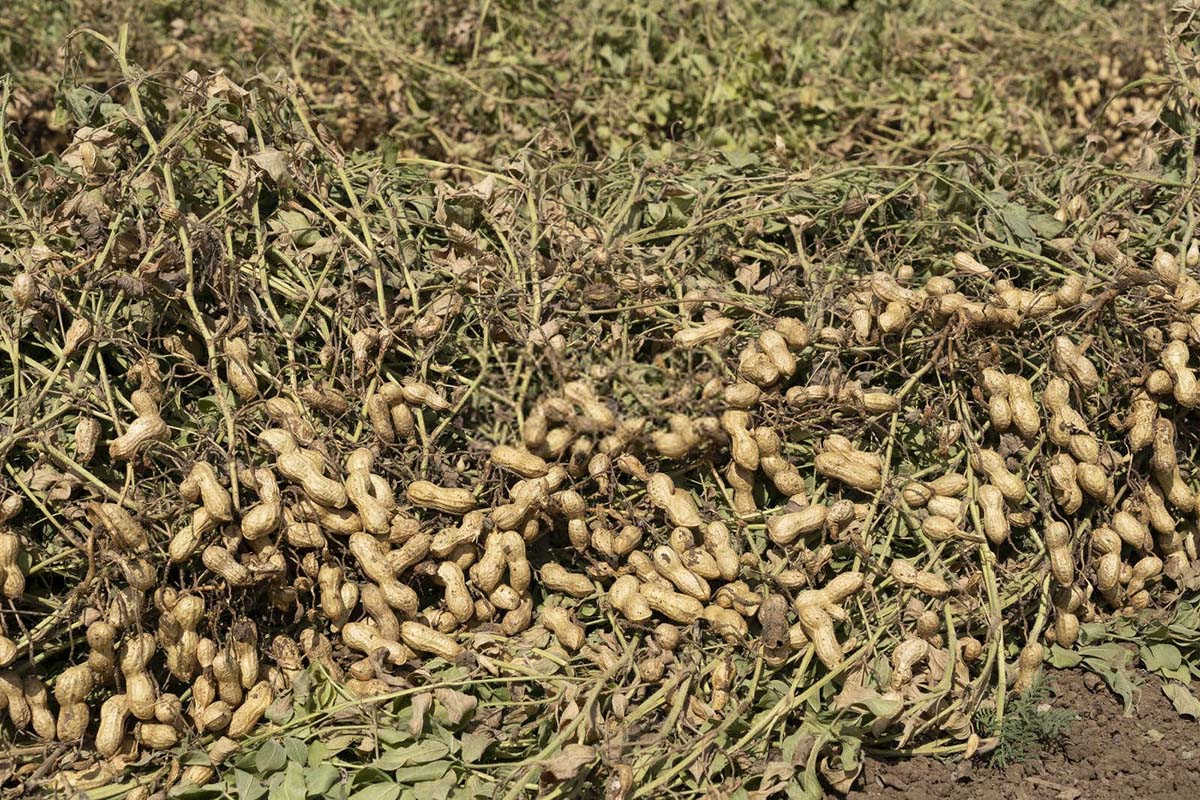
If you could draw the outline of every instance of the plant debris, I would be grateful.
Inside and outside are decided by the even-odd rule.
[[[1196,18],[1179,9],[1157,50],[1105,55],[1097,79],[1057,73],[1063,104],[1035,113],[1051,134],[982,112],[975,127],[929,127],[902,92],[881,106],[848,103],[846,75],[765,102],[752,88],[802,75],[812,52],[775,52],[781,34],[754,27],[763,56],[737,75],[671,35],[701,30],[672,9],[641,30],[617,25],[591,32],[591,50],[535,54],[580,79],[555,92],[500,58],[495,37],[538,30],[508,10],[446,30],[451,11],[423,9],[412,40],[386,37],[399,21],[317,3],[310,11],[327,37],[302,48],[286,73],[206,61],[215,41],[261,43],[276,34],[248,18],[237,28],[169,22],[173,43],[100,24],[73,33],[52,107],[39,102],[40,52],[0,82],[0,285],[3,289],[0,455],[0,699],[9,751],[0,773],[4,793],[99,791],[99,796],[329,796],[363,798],[571,795],[599,785],[613,799],[707,790],[811,797],[852,788],[865,748],[1011,760],[1058,725],[1035,709],[1043,664],[1087,664],[1118,689],[1128,641],[1182,713],[1195,713],[1196,496],[1200,254],[1194,234]],[[346,86],[303,80],[311,61],[337,54]],[[662,97],[626,96],[630,73],[663,75]],[[522,97],[570,112],[531,111],[539,131],[507,118]],[[944,62],[955,77],[954,109],[986,88]],[[1054,10],[1055,40],[1097,24]],[[767,133],[796,118],[815,136]],[[817,25],[850,12],[811,11]],[[901,132],[886,153],[879,131]]]

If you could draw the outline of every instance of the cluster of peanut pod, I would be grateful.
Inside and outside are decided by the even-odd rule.
[[[1003,654],[989,632],[980,567],[1034,551],[1052,611],[1033,624],[1010,676],[1017,690],[1031,685],[1043,660],[1043,641],[1073,646],[1081,622],[1151,608],[1162,585],[1188,586],[1197,574],[1196,499],[1175,422],[1200,403],[1189,347],[1200,343],[1200,285],[1191,274],[1197,258],[1159,253],[1142,282],[1173,322],[1148,335],[1160,362],[1132,388],[1107,384],[1088,354],[1089,341],[1060,333],[1028,343],[1029,362],[980,364],[936,425],[940,446],[958,465],[901,466],[879,436],[815,435],[779,421],[781,408],[827,419],[896,420],[922,385],[915,378],[886,390],[833,371],[803,368],[822,347],[852,362],[851,348],[921,332],[1040,330],[1036,323],[1101,303],[1104,287],[1074,274],[1046,290],[1016,288],[966,252],[954,255],[949,273],[917,281],[909,269],[868,274],[819,322],[786,316],[742,322],[713,309],[674,332],[674,348],[732,353],[728,370],[697,387],[698,415],[629,416],[590,378],[569,381],[526,404],[517,439],[492,444],[475,482],[393,478],[391,466],[427,426],[449,420],[459,407],[451,392],[417,379],[375,381],[359,406],[328,384],[263,398],[250,348],[237,336],[224,341],[224,375],[250,444],[245,461],[187,460],[178,489],[179,521],[151,518],[112,486],[85,513],[115,579],[82,613],[86,649],[70,663],[32,661],[21,635],[0,636],[0,703],[16,731],[42,739],[86,743],[107,759],[206,738],[214,764],[187,767],[182,779],[203,784],[308,664],[318,664],[362,698],[389,691],[388,674],[429,658],[454,661],[480,641],[542,633],[564,654],[610,667],[618,660],[608,618],[647,634],[636,667],[646,681],[660,681],[681,644],[713,636],[775,668],[811,656],[827,671],[883,656],[882,670],[848,670],[842,691],[847,703],[867,692],[910,700],[947,678],[963,692]],[[77,421],[73,462],[86,467],[104,442],[108,457],[138,473],[175,448],[160,409],[171,382],[148,360],[134,372],[129,417],[110,438],[90,416]],[[22,531],[37,512],[12,493],[0,507],[0,587],[8,601],[21,602],[25,589]],[[686,712],[698,721],[724,714],[738,671],[725,655],[708,672],[709,697],[693,697]],[[967,708],[931,705],[927,713],[978,748]],[[80,320],[68,330],[64,359],[89,339],[90,324]],[[1094,396],[1103,389],[1118,400],[1122,413],[1098,419]],[[1111,242],[1100,241],[1095,255],[1107,264],[1124,258]],[[330,422],[351,414],[364,423],[351,437]],[[234,623],[214,625],[213,607],[233,604]],[[581,617],[580,606],[597,603],[615,616]],[[867,625],[890,624],[892,636],[872,635]],[[236,604],[266,599],[270,614]],[[871,617],[884,595],[894,612]]]

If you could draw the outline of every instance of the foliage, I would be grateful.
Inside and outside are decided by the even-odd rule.
[[[990,764],[1000,768],[1028,760],[1041,751],[1051,747],[1068,732],[1077,715],[1072,711],[1050,707],[1050,693],[1044,682],[1039,682],[1013,700],[1001,722],[997,723],[993,708],[981,710],[978,718],[982,727],[998,739],[995,749],[989,755]]]
[[[1177,321],[1155,293],[1093,250],[1110,239],[1136,265],[1193,242],[1197,102],[1190,30],[1159,5],[1010,2],[1002,13],[966,3],[540,3],[55,3],[21,0],[0,20],[5,116],[0,134],[0,285],[35,274],[36,301],[1,321],[3,491],[24,497],[26,597],[4,612],[5,628],[45,671],[77,662],[85,613],[98,613],[125,580],[123,560],[95,543],[89,503],[127,502],[163,547],[192,511],[176,488],[193,461],[258,465],[257,436],[268,423],[257,406],[238,404],[222,380],[225,341],[245,338],[263,394],[295,395],[318,383],[351,398],[352,412],[312,414],[335,464],[368,437],[356,403],[381,382],[418,376],[454,398],[452,415],[422,415],[415,442],[383,448],[380,470],[398,486],[420,477],[480,489],[481,505],[504,501],[486,456],[492,444],[516,441],[534,400],[576,377],[594,381],[613,408],[662,428],[669,413],[717,413],[701,385],[737,374],[734,351],[674,348],[671,335],[696,320],[684,297],[734,318],[733,342],[748,344],[777,316],[845,329],[850,295],[869,272],[911,267],[914,282],[949,272],[953,253],[968,250],[1021,288],[1052,289],[1068,272],[1085,275],[1104,300],[1006,332],[908,327],[898,337],[842,346],[819,341],[801,356],[803,379],[855,380],[903,398],[904,411],[867,417],[831,403],[798,409],[772,396],[762,418],[786,434],[785,456],[808,474],[822,438],[836,432],[887,456],[897,481],[966,466],[970,442],[989,436],[974,378],[984,364],[1041,376],[1055,334],[1087,335],[1104,384],[1085,410],[1090,420],[1117,419],[1129,388],[1158,362],[1145,332]],[[976,541],[932,542],[890,488],[851,535],[831,539],[823,575],[861,568],[871,588],[845,609],[846,661],[829,671],[804,647],[771,666],[752,639],[733,646],[696,625],[663,680],[645,677],[653,630],[621,621],[599,593],[571,605],[588,632],[588,649],[569,654],[538,626],[519,638],[472,633],[472,657],[459,664],[433,658],[399,672],[387,693],[360,699],[319,663],[307,666],[209,786],[172,787],[174,796],[514,797],[583,795],[615,781],[627,797],[728,790],[730,796],[814,797],[855,780],[866,744],[903,754],[961,754],[967,729],[999,737],[994,759],[1009,763],[1062,734],[1065,716],[1042,710],[1044,687],[1006,704],[1005,657],[1048,628],[1045,552],[1034,524],[993,554]],[[1158,614],[1085,623],[1078,648],[1051,647],[1050,663],[1092,667],[1126,695],[1131,654],[1166,679],[1181,714],[1199,711],[1184,683],[1197,676],[1195,584],[1183,576],[1153,584]],[[194,735],[170,751],[107,764],[6,739],[24,771],[12,794],[94,787],[97,797],[171,785],[180,767],[201,762],[212,735]],[[888,564],[899,557],[963,580],[952,601],[937,606],[943,644],[977,636],[985,659],[960,681],[954,663],[931,664],[903,699],[883,695],[896,645],[915,630],[910,591],[888,578]],[[125,424],[146,363],[170,385],[161,409],[171,437],[136,464],[78,460],[72,432],[85,415],[114,432]],[[157,566],[156,579],[209,597],[205,631],[217,638],[250,616],[264,634],[294,635],[312,621],[272,605],[263,586],[226,590],[196,562]],[[733,522],[759,583],[805,566],[799,552],[773,562],[763,517],[739,518],[717,465],[699,458],[687,480],[705,513]],[[615,493],[605,513],[644,524],[656,544],[668,535],[635,490]],[[735,676],[725,713],[711,712],[712,670],[726,657]],[[535,564],[580,558],[557,528],[530,555]],[[76,317],[93,321],[94,337],[78,354],[62,351],[63,334]],[[451,293],[462,303],[431,336],[415,329]],[[1178,425],[1179,449],[1190,462],[1200,444],[1200,429]],[[756,498],[768,516],[788,503],[761,484]],[[1018,461],[1033,462],[1039,447],[1004,441]],[[1124,452],[1121,432],[1097,427],[1105,448]],[[813,480],[814,496],[837,500],[842,489]],[[946,419],[967,430],[963,441],[938,435]],[[437,604],[440,588],[418,580],[421,602]],[[377,336],[359,359],[350,344],[364,331]],[[681,473],[680,465],[643,452],[649,466]],[[1036,481],[1030,499],[1051,506],[1046,486]],[[964,292],[982,297],[986,283],[967,277]],[[188,686],[165,676],[162,687],[186,695]]]

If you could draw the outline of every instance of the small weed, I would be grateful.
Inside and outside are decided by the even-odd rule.
[[[981,710],[978,719],[987,734],[998,737],[999,743],[990,755],[990,766],[1001,767],[1025,761],[1051,746],[1065,735],[1071,724],[1078,718],[1075,713],[1064,709],[1055,709],[1047,702],[1050,694],[1045,682],[1039,682],[1025,692],[1018,696],[1008,708],[1002,722],[996,723],[994,709]]]

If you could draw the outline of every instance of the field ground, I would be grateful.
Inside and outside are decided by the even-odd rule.
[[[895,0],[471,2],[12,0],[0,12],[0,719],[0,796],[172,798],[696,798],[1191,797],[1200,792],[1200,609],[1200,424],[1200,240],[1196,233],[1200,107],[1200,6],[1193,2]]]
[[[1025,761],[1004,767],[989,767],[967,762],[945,762],[929,757],[900,761],[869,760],[864,770],[863,786],[848,793],[849,800],[942,800],[966,795],[981,800],[1012,798],[1023,800],[1050,797],[1060,800],[1121,798],[1130,795],[1164,800],[1193,796],[1200,788],[1200,776],[1190,767],[1200,747],[1196,720],[1182,717],[1161,690],[1160,682],[1151,676],[1140,675],[1136,699],[1128,713],[1121,698],[1107,690],[1100,678],[1089,672],[1066,670],[1052,672],[1046,677],[1052,693],[1047,702],[1055,708],[1074,712],[1079,718],[1068,726],[1066,732]]]

